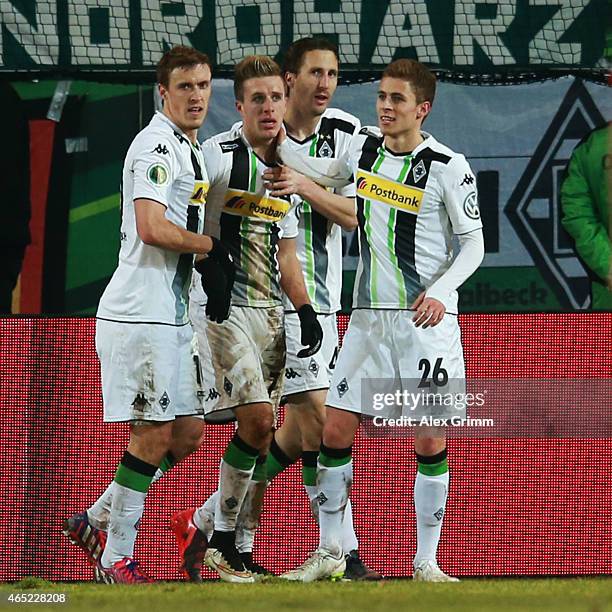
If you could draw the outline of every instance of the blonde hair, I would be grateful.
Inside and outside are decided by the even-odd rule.
[[[281,70],[279,66],[274,60],[267,56],[257,55],[252,55],[245,58],[235,66],[234,73],[234,93],[236,99],[242,101],[243,97],[244,82],[249,79],[253,78],[273,76],[282,76]]]

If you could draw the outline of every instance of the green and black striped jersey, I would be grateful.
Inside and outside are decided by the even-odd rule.
[[[354,289],[353,308],[375,308],[408,309],[419,293],[428,288],[447,271],[453,261],[453,234],[466,234],[482,227],[474,175],[465,157],[452,151],[430,135],[423,132],[424,141],[410,153],[396,153],[386,148],[380,130],[368,127],[362,129],[352,143],[347,160],[347,174],[352,174],[356,185],[359,247],[360,255]],[[457,313],[457,292],[453,291],[444,302],[448,313]]]
[[[272,197],[264,187],[262,174],[269,166],[257,156],[243,135],[241,124],[236,124],[232,129],[204,141],[202,148],[210,186],[207,197],[207,208],[204,221],[204,233],[219,238],[233,256],[237,269],[231,303],[242,306],[261,307],[275,306],[282,303],[278,265],[276,257],[279,239],[297,237],[296,216],[290,213],[297,202],[296,196],[278,198]],[[205,298],[198,279],[191,288],[195,293],[191,298],[204,302]]]
[[[339,225],[330,221],[311,207],[307,201],[302,199],[294,211],[298,221],[297,255],[304,273],[306,287],[310,301],[316,312],[324,314],[334,313],[340,310],[342,279],[342,231]],[[313,135],[302,141],[295,140],[288,132],[288,143],[294,151],[304,156],[332,158],[347,155],[352,136],[359,131],[360,123],[356,117],[337,109],[327,109],[321,117]],[[354,184],[336,191],[341,195],[354,198],[355,194]],[[285,295],[285,307],[289,312],[295,309]]]

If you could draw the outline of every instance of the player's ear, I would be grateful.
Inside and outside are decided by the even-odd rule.
[[[431,109],[431,104],[429,101],[425,101],[418,106],[417,111],[417,118],[421,118],[424,119],[429,113]]]
[[[236,100],[235,103],[236,110],[242,115],[243,115],[243,106],[241,101],[240,100]]]
[[[165,102],[167,91],[166,87],[162,84],[158,84],[158,89],[159,95],[163,103],[164,102]]]
[[[295,82],[296,74],[291,72],[286,72],[284,76],[284,79],[288,89],[290,89],[294,86]]]

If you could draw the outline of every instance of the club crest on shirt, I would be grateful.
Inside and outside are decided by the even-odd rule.
[[[413,178],[415,183],[419,182],[427,173],[427,171],[423,160],[420,160],[412,169]]]
[[[169,169],[163,164],[159,162],[150,165],[147,171],[147,180],[152,184],[156,186],[163,186],[168,184],[170,175]]]
[[[325,141],[321,146],[318,151],[319,157],[326,158],[328,158],[333,156],[333,152],[331,147],[327,141]]]

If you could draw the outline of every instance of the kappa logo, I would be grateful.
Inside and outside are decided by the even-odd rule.
[[[572,151],[584,135],[605,121],[581,80],[576,80],[568,90],[549,126],[532,156],[523,174],[508,201],[505,211],[514,229],[540,272],[564,307],[582,309],[588,306],[590,298],[590,285],[587,273],[575,252],[573,242],[561,225],[560,189],[565,170]]]
[[[167,147],[164,145],[158,144],[153,150],[152,152],[155,152],[162,155],[168,155],[169,151]]]
[[[319,365],[315,359],[311,357],[311,360],[309,364],[308,369],[314,376],[318,376],[319,370],[320,369]]]
[[[223,387],[226,394],[231,397],[233,386],[231,382],[226,378],[228,377],[224,377],[224,387]]]
[[[477,196],[475,192],[471,192],[465,199],[463,203],[463,208],[466,215],[470,218],[476,220],[480,218],[480,212],[478,204]]]
[[[349,386],[347,381],[345,377],[338,383],[337,388],[338,394],[340,398],[349,390]]]
[[[419,182],[421,180],[426,176],[427,172],[424,162],[421,160],[412,168],[413,179],[415,183]]]
[[[465,174],[463,179],[460,184],[460,186],[473,184],[475,179],[472,175],[466,174]]]
[[[158,400],[161,407],[164,412],[166,411],[171,402],[167,393],[167,392],[164,391],[163,395],[161,396],[159,400]]]
[[[143,392],[137,394],[133,401],[131,405],[135,410],[140,410],[140,411],[144,410],[148,406],[150,406],[150,402],[146,398]]]
[[[285,378],[290,380],[301,376],[298,372],[291,368],[287,368],[285,372]]]
[[[215,387],[209,389],[208,394],[206,398],[206,401],[212,401],[219,398],[220,394]]]

